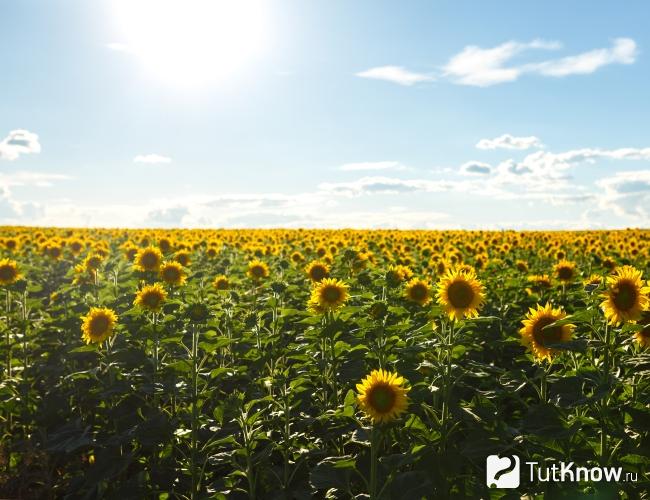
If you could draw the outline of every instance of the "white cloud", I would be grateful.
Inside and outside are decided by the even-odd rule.
[[[584,148],[558,153],[554,153],[546,151],[539,151],[528,154],[521,162],[511,159],[501,162],[495,169],[495,175],[490,181],[495,188],[503,188],[508,185],[520,189],[531,191],[556,191],[562,189],[576,189],[570,182],[571,178],[568,171],[578,165],[584,163],[594,163],[598,160],[650,160],[650,148],[621,148],[615,149]]]
[[[129,46],[123,43],[113,42],[111,43],[106,44],[106,47],[111,50],[121,52],[129,52],[130,50]]]
[[[561,77],[576,74],[589,74],[608,64],[631,64],[635,62],[637,53],[636,44],[631,38],[617,38],[609,48],[591,50],[577,55],[543,61],[508,66],[508,63],[516,56],[535,49],[552,50],[558,49],[562,46],[557,42],[548,42],[537,40],[527,43],[512,41],[487,49],[476,46],[465,47],[460,53],[452,57],[443,69],[444,75],[459,84],[484,87],[516,80],[525,73],[556,77]]]
[[[482,139],[476,144],[476,148],[486,150],[502,149],[523,150],[533,148],[539,148],[544,147],[540,140],[540,139],[534,136],[516,137],[509,134],[504,134],[493,139]]]
[[[405,86],[411,86],[418,83],[434,81],[435,79],[434,75],[412,72],[400,66],[392,66],[384,66],[372,68],[361,72],[356,73],[356,76],[364,78],[382,80]]]
[[[637,171],[631,171],[617,172],[614,176],[602,179],[597,181],[597,185],[604,189],[604,195],[599,197],[600,206],[604,209],[613,209],[618,215],[625,216],[631,216],[643,219],[647,225],[650,221],[650,170],[641,170]]]
[[[423,192],[434,192],[457,191],[468,192],[474,190],[479,190],[482,183],[475,181],[438,180],[434,181],[423,179],[402,179],[390,177],[376,176],[367,176],[351,182],[322,183],[318,186],[320,190],[329,194],[347,197],[353,197],[365,195],[382,194],[397,194]]]
[[[445,75],[457,83],[466,85],[485,86],[516,80],[522,72],[521,68],[503,66],[513,57],[525,51],[532,49],[543,49],[548,50],[560,48],[560,44],[556,42],[548,42],[536,40],[529,43],[522,43],[511,40],[496,47],[486,49],[476,46],[467,46],[458,54],[452,57],[443,69]]]
[[[599,159],[626,160],[650,160],[650,148],[620,148],[611,150],[595,148],[581,148],[583,149],[571,150],[560,153],[553,153],[545,151],[540,151],[532,153],[526,156],[522,162],[516,165],[515,169],[520,173],[553,174],[570,168],[580,163],[593,163]]]
[[[364,162],[348,163],[341,165],[338,169],[342,171],[361,171],[384,170],[390,170],[401,171],[406,170],[409,168],[397,161],[378,161],[376,162]]]
[[[133,162],[138,163],[156,164],[161,163],[172,163],[172,158],[165,156],[157,154],[145,154],[143,155],[138,155],[134,157]]]
[[[588,74],[592,73],[603,66],[611,64],[634,64],[637,54],[637,48],[634,40],[627,38],[619,38],[614,40],[613,47],[602,49],[597,49],[577,55],[525,66],[525,70],[538,73],[545,76],[562,77],[575,74]]]
[[[26,186],[31,185],[39,187],[50,187],[54,181],[71,179],[71,177],[63,174],[54,174],[34,172],[18,171],[20,172],[7,173],[0,173],[0,187],[4,187],[8,188],[16,186]]]
[[[22,129],[18,129],[10,132],[8,136],[3,139],[0,143],[0,159],[5,159],[11,161],[16,160],[21,154],[26,154],[41,153],[41,146],[38,139],[38,135],[27,130]]]
[[[54,181],[70,179],[71,177],[60,174],[50,174],[44,173],[19,171],[10,173],[0,173],[0,219],[3,223],[8,224],[25,223],[32,224],[34,220],[42,215],[43,207],[41,203],[29,201],[18,201],[13,195],[11,188],[16,187],[34,186],[39,187],[50,187]]]
[[[488,164],[483,162],[475,161],[469,161],[460,166],[460,173],[463,175],[471,175],[476,176],[489,175],[492,171],[492,167]]]

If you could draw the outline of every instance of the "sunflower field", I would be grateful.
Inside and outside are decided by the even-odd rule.
[[[336,230],[152,230],[23,228],[5,226],[0,232],[0,498],[239,499],[364,498],[368,499],[527,498],[648,498],[650,461],[650,230],[551,232]],[[530,481],[525,473],[517,489],[493,489],[486,484],[486,456],[515,455],[526,462],[622,467],[628,480],[561,483],[542,479]]]

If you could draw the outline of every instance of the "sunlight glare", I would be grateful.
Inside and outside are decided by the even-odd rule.
[[[251,64],[264,50],[267,37],[268,13],[267,1],[262,0],[117,0],[114,5],[120,35],[127,51],[137,56],[148,71],[166,83],[187,86],[210,84],[231,76],[247,64]]]

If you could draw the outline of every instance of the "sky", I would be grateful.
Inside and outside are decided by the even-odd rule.
[[[650,80],[649,2],[561,1],[530,2],[335,0],[305,2],[298,0],[0,0],[0,224],[125,227],[299,227],[525,229],[650,227],[650,149],[648,84]]]

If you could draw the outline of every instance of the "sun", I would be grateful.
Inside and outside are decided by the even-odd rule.
[[[148,72],[165,83],[183,86],[197,86],[215,83],[236,73],[259,56],[268,45],[268,0],[117,0],[113,3],[115,17],[120,38],[119,43],[109,44],[137,57]]]

